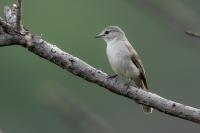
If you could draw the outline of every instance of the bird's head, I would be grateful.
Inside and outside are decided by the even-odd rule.
[[[106,27],[101,33],[96,36],[96,38],[101,38],[105,40],[107,42],[109,42],[115,39],[118,40],[119,38],[119,40],[124,38],[125,36],[125,34],[122,29],[117,26],[108,26],[110,27]]]

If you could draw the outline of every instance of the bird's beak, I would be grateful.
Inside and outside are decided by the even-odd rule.
[[[97,35],[96,34],[95,38],[101,38],[105,35],[101,33]]]

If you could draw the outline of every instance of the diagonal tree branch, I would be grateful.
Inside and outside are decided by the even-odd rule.
[[[54,45],[44,40],[39,36],[32,35],[29,31],[22,33],[24,30],[22,25],[20,30],[13,27],[13,21],[7,21],[15,19],[15,13],[11,12],[10,19],[4,20],[0,19],[0,46],[8,46],[16,44],[20,45],[26,48],[31,52],[53,63],[71,73],[84,79],[88,81],[96,84],[112,92],[126,97],[133,100],[139,104],[148,105],[159,111],[167,114],[173,116],[187,120],[197,123],[200,123],[200,109],[192,107],[173,101],[163,98],[156,94],[139,89],[132,86],[128,86],[121,82],[115,78],[111,78],[105,73],[91,66],[78,58],[71,55],[63,51]],[[5,16],[9,16],[10,10],[6,10],[9,12],[5,12]],[[15,20],[14,25],[17,25],[17,20]],[[21,0],[19,0],[17,4],[21,3]],[[17,7],[21,7],[18,4]],[[21,12],[16,12],[19,13]]]

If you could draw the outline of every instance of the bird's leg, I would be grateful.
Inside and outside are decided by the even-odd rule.
[[[119,75],[116,74],[114,75],[108,75],[108,78],[112,78],[110,79],[115,78]]]

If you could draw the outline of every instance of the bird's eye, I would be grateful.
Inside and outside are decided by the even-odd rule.
[[[109,34],[109,31],[105,31],[105,34]]]

